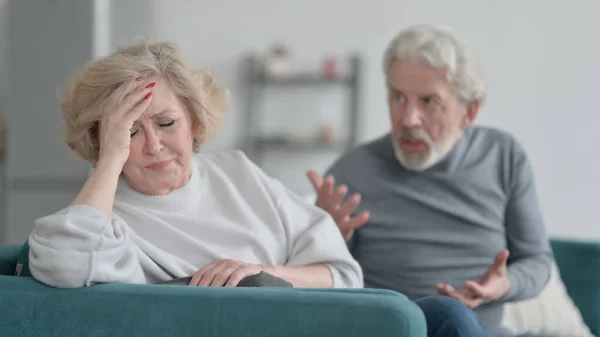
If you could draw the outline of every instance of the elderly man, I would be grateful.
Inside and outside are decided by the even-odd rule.
[[[333,216],[346,239],[350,250],[363,268],[365,286],[395,290],[415,299],[438,294],[455,298],[478,313],[483,326],[490,336],[505,336],[501,323],[504,303],[534,297],[543,289],[549,279],[552,254],[537,200],[532,169],[524,150],[512,136],[497,129],[472,125],[477,116],[486,93],[486,86],[478,60],[466,42],[452,32],[425,25],[418,25],[405,30],[392,40],[385,53],[384,62],[391,126],[391,133],[344,154],[330,169],[325,179],[312,171],[307,174],[318,193],[317,204]]]

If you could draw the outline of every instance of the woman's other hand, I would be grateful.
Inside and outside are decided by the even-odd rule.
[[[256,275],[265,269],[263,265],[245,263],[240,261],[229,259],[220,259],[214,261],[194,274],[189,284],[191,286],[235,287],[239,284],[240,281],[246,277]]]
[[[117,161],[122,167],[128,159],[129,154],[131,134],[135,122],[149,106],[151,102],[152,89],[154,88],[155,82],[146,85],[142,79],[138,79],[127,85],[125,98],[120,102],[116,102],[108,106],[107,111],[105,111],[100,122],[99,131],[100,149],[99,160]]]

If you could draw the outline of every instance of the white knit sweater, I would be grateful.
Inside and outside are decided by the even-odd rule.
[[[72,206],[37,220],[29,239],[30,249],[30,267],[33,277],[46,284],[63,288],[80,287],[103,282],[152,283],[191,275],[215,259],[228,258],[253,263],[293,266],[321,263],[328,265],[332,273],[334,287],[363,287],[363,276],[360,267],[350,254],[336,225],[327,213],[297,197],[276,180],[268,176],[238,150],[219,154],[195,154],[192,158],[193,175],[187,185],[164,196],[152,196],[141,194],[131,189],[123,179],[119,181],[113,211],[113,219],[108,218],[95,208],[84,206]]]

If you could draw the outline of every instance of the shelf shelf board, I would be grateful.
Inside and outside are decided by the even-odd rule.
[[[303,141],[294,142],[275,139],[263,139],[259,139],[254,141],[254,146],[263,150],[273,150],[292,151],[296,152],[300,151],[305,152],[321,151],[332,150],[343,150],[348,145],[344,142],[337,142],[330,144],[324,143],[317,140]]]
[[[275,77],[263,75],[258,75],[255,77],[255,81],[262,84],[267,85],[296,86],[323,85],[352,85],[354,78],[351,76],[341,76],[333,79],[329,79],[317,74],[297,74],[295,75],[286,75],[278,77]]]

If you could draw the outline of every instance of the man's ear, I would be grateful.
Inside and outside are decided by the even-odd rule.
[[[476,118],[479,112],[480,105],[480,101],[479,100],[475,100],[467,104],[466,109],[466,114],[463,120],[462,127],[464,129],[468,128],[474,121]]]

